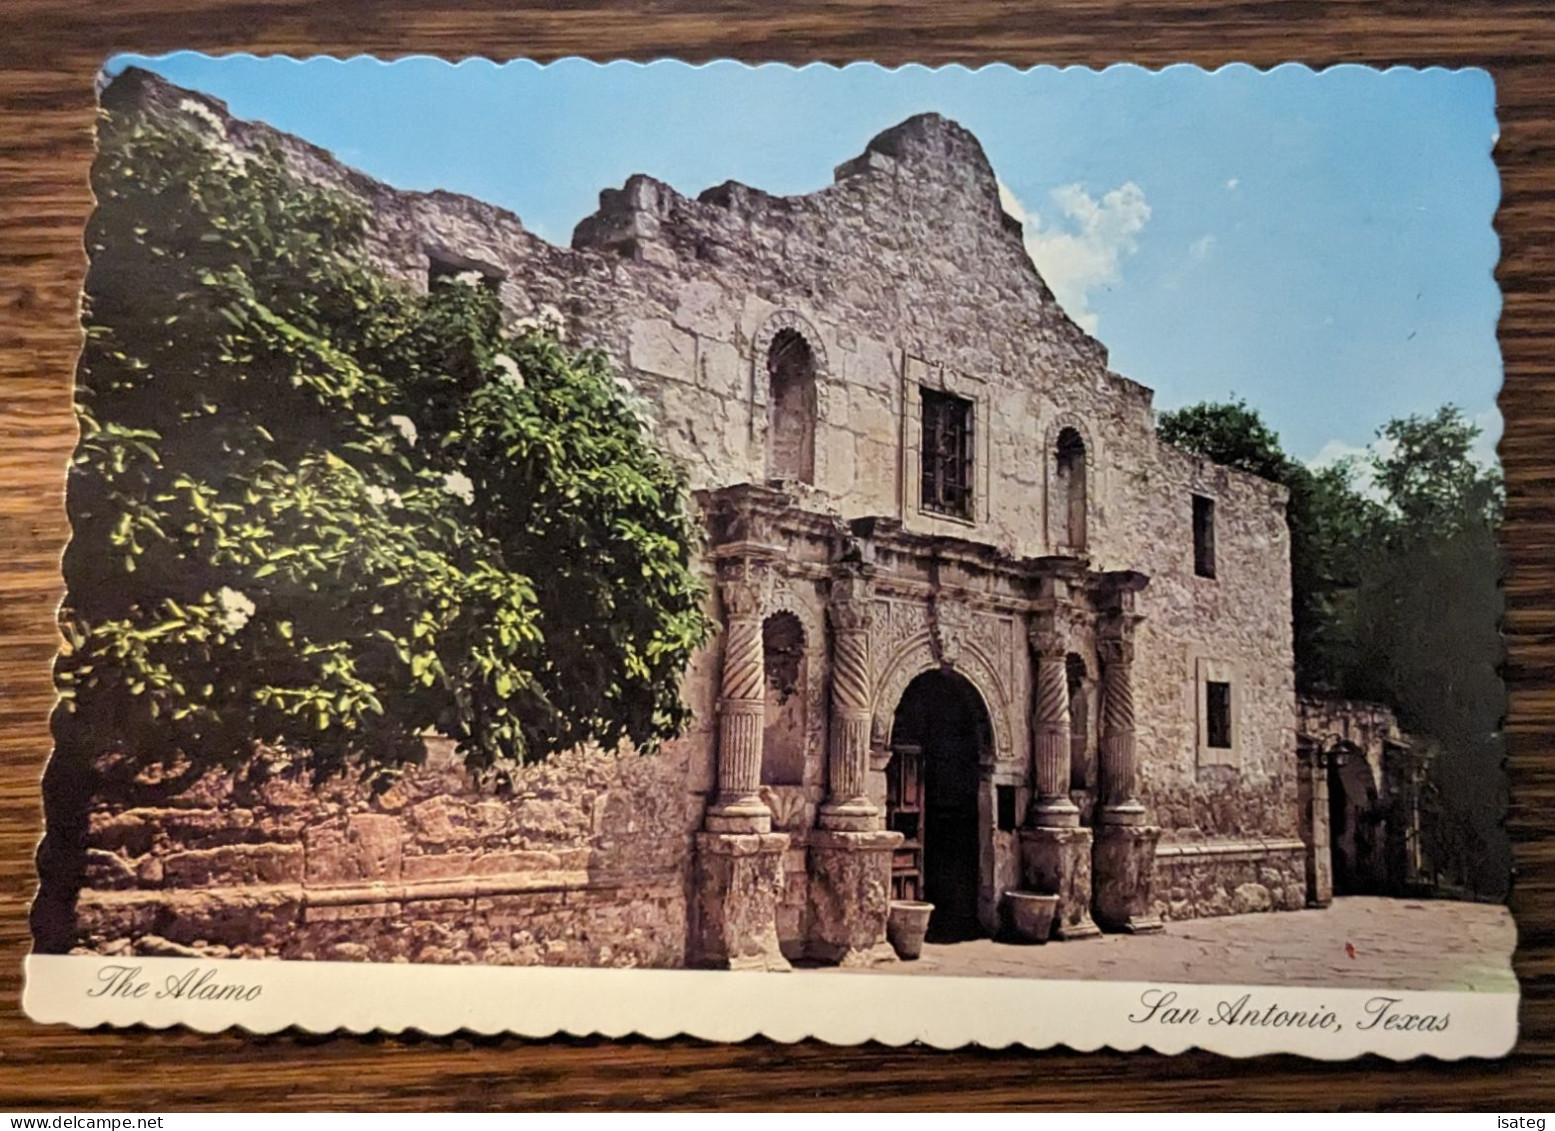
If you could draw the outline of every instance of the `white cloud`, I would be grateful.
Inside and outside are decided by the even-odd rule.
[[[1216,239],[1215,234],[1206,234],[1191,243],[1188,250],[1189,261],[1195,263],[1203,262],[1209,256],[1215,245]]]
[[[1225,188],[1229,191],[1234,191],[1238,189],[1240,185],[1240,179],[1236,177],[1232,177],[1226,181]]]
[[[1328,440],[1306,465],[1314,471],[1343,462],[1352,462],[1354,469],[1352,482],[1360,494],[1378,497],[1370,462],[1365,457],[1374,453],[1385,457],[1393,451],[1396,445],[1389,439],[1380,438],[1365,446],[1359,446],[1337,439]]]
[[[997,186],[1001,205],[1006,214],[1025,225],[1028,221],[1028,215],[1022,203],[1009,187],[1001,180],[997,180]]]
[[[1037,268],[1069,316],[1088,333],[1096,333],[1099,318],[1088,306],[1091,292],[1120,281],[1122,259],[1137,249],[1136,238],[1152,214],[1143,190],[1132,180],[1095,199],[1079,184],[1064,185],[1050,193],[1057,212],[1056,222],[1045,226],[1040,215],[1027,209],[1007,186],[999,182],[1000,200],[1006,212],[1025,226],[1024,244]]]
[[[1503,430],[1503,420],[1499,410],[1492,408],[1477,414],[1473,417],[1473,424],[1480,428],[1480,433],[1473,446],[1471,453],[1475,460],[1485,466],[1493,468],[1500,464],[1496,449]]]
[[[1396,450],[1396,443],[1380,436],[1369,445],[1359,446],[1337,439],[1328,440],[1306,464],[1310,469],[1317,470],[1345,460],[1355,460],[1355,485],[1362,493],[1375,495],[1374,483],[1368,462],[1363,462],[1367,454],[1376,454],[1385,458]],[[1471,449],[1470,456],[1483,467],[1493,468],[1498,466],[1496,446],[1502,432],[1502,417],[1495,408],[1476,413],[1471,422],[1481,430]]]

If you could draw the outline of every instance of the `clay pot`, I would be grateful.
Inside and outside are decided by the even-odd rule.
[[[901,960],[915,960],[920,957],[925,936],[934,907],[931,903],[911,901],[892,901],[889,905],[887,924],[887,938]]]
[[[1051,934],[1058,903],[1058,895],[1018,891],[1006,891],[1004,895],[1011,933],[1016,941],[1027,943],[1045,943]]]

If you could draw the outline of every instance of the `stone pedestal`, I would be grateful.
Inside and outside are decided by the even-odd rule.
[[[1020,830],[1022,886],[1027,890],[1059,896],[1058,909],[1054,918],[1053,937],[1060,940],[1092,937],[1101,933],[1089,914],[1092,901],[1092,833],[1090,829],[1074,827],[1066,828],[1027,827]]]
[[[886,938],[886,920],[890,902],[892,854],[904,839],[900,833],[883,831],[861,832],[817,830],[810,835],[808,896],[810,925],[806,945],[806,956],[818,961],[845,966],[857,966],[894,961],[896,957]]]
[[[1134,933],[1147,933],[1161,930],[1163,925],[1154,912],[1153,893],[1156,848],[1161,830],[1157,827],[1127,824],[1099,825],[1095,831],[1093,911],[1097,922],[1107,930]]]
[[[694,965],[737,970],[787,971],[791,967],[780,951],[775,913],[784,887],[783,860],[791,839],[783,833],[701,833],[696,836],[696,911],[692,959]]]

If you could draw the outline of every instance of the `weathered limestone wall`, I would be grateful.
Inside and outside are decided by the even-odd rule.
[[[391,961],[673,966],[684,962],[688,839],[700,817],[684,787],[686,751],[673,746],[652,757],[581,749],[519,772],[510,793],[481,788],[464,772],[447,740],[429,739],[427,765],[376,797],[347,778],[321,783],[281,776],[259,783],[244,771],[215,772],[141,804],[100,798],[88,819],[87,887],[78,902],[79,946],[97,952]]]
[[[1148,614],[1138,630],[1139,654],[1134,667],[1140,748],[1140,796],[1164,831],[1158,857],[1157,893],[1169,918],[1257,909],[1301,907],[1304,867],[1299,831],[1286,494],[1281,487],[1159,444],[1153,461],[1131,472],[1136,562],[1153,578],[1140,603]],[[1229,751],[1208,748],[1203,719],[1205,679],[1230,682],[1233,744]],[[1191,500],[1195,494],[1215,500],[1215,577],[1195,575]]]
[[[199,125],[178,103],[195,98],[225,122],[229,142],[243,148],[274,143],[300,176],[356,194],[371,207],[370,252],[385,269],[423,287],[433,259],[483,265],[504,275],[501,297],[518,320],[555,312],[569,341],[602,348],[622,365],[657,419],[660,440],[689,467],[696,488],[764,480],[768,422],[766,349],[779,329],[796,328],[811,345],[817,360],[815,482],[806,502],[850,516],[899,517],[909,529],[965,537],[1031,556],[1051,551],[1044,520],[1049,461],[1043,456],[1063,424],[1076,425],[1095,454],[1114,442],[1124,463],[1152,448],[1147,389],[1107,371],[1105,349],[1070,322],[1029,261],[1016,222],[1002,212],[994,174],[975,137],[935,114],[920,116],[879,135],[861,156],[839,167],[835,185],[809,195],[781,198],[730,182],[690,199],[643,175],[601,193],[601,209],[578,226],[573,249],[556,248],[528,232],[513,213],[455,194],[398,192],[340,165],[326,152],[260,124],[231,120],[220,103],[130,71],[123,94]],[[921,513],[917,504],[917,386],[941,387],[975,401],[978,437],[977,508],[972,523]],[[1105,476],[1092,489],[1091,545],[1104,547],[1112,513]]]
[[[1108,370],[1105,348],[1070,322],[1030,262],[977,139],[939,116],[921,115],[879,135],[820,192],[782,199],[730,182],[690,199],[645,176],[602,193],[599,211],[579,225],[572,248],[558,248],[531,234],[511,212],[449,193],[401,193],[340,165],[329,153],[263,125],[232,120],[220,103],[129,71],[104,98],[139,102],[207,129],[179,103],[193,98],[221,118],[227,142],[241,148],[273,143],[301,176],[357,194],[371,209],[370,252],[385,269],[422,288],[435,261],[495,272],[513,319],[555,318],[568,341],[604,349],[623,369],[667,449],[688,467],[695,488],[764,481],[768,465],[767,346],[785,328],[804,336],[816,360],[814,484],[791,486],[807,510],[897,519],[908,534],[954,536],[1027,558],[1074,550],[1097,569],[1147,572],[1135,671],[1141,796],[1163,828],[1161,868],[1193,877],[1157,882],[1173,916],[1221,911],[1213,892],[1263,886],[1273,907],[1282,883],[1236,861],[1238,851],[1280,857],[1296,829],[1288,562],[1281,489],[1157,444],[1149,390]],[[462,937],[453,924],[469,907],[450,904],[445,928],[430,897],[382,902],[374,921],[403,937],[432,952],[460,956],[481,946],[509,961],[586,960],[580,924],[633,914],[640,893],[665,891],[678,868],[679,928],[668,895],[642,897],[663,912],[652,924],[624,924],[657,941],[623,951],[610,942],[611,960],[670,962],[683,951],[687,839],[713,780],[717,642],[684,681],[698,724],[650,787],[647,824],[627,810],[577,805],[649,838],[648,867],[610,895],[602,880],[526,896],[525,922],[548,923],[540,949],[499,925],[500,942]],[[958,658],[993,714],[995,759],[984,780],[983,901],[1015,876],[1013,835],[992,829],[997,785],[1018,789],[1023,813],[1029,776],[1029,673],[1019,612],[935,602],[936,611],[966,618],[965,632],[929,625],[928,587],[915,578],[900,591],[902,611],[876,623],[876,677],[898,695],[915,665],[941,663],[944,640],[1010,638]],[[802,718],[785,722],[806,736],[800,780],[767,781],[776,827],[794,835],[778,922],[788,943],[804,935],[804,839],[824,790],[824,628],[819,605],[807,597],[807,699]],[[944,389],[975,404],[974,512],[968,522],[924,513],[919,507],[919,388]],[[1205,762],[1198,733],[1197,685],[1206,661],[1235,685],[1235,758]],[[1085,546],[1068,546],[1057,508],[1054,451],[1064,427],[1083,438],[1087,503]],[[1218,578],[1193,576],[1191,493],[1216,499]],[[353,944],[303,892],[289,870],[258,882],[283,886],[308,924],[307,946],[329,949]],[[351,828],[352,803],[339,799],[293,824],[330,830],[345,846],[372,841],[371,822]],[[631,797],[634,780],[616,762],[592,779],[603,796]],[[565,846],[595,859],[621,830],[597,825]],[[1096,744],[1096,656],[1088,641],[1081,645],[1089,680],[1088,743]],[[144,853],[124,859],[137,878],[91,897],[133,903]],[[401,823],[400,876],[422,829]],[[266,827],[258,811],[236,804],[216,812],[254,814],[252,848]],[[493,903],[487,919],[505,924],[512,905]],[[363,801],[358,816],[402,820]],[[474,860],[497,846],[458,846]],[[1192,866],[1185,845],[1205,846]]]

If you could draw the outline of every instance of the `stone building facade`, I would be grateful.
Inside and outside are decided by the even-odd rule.
[[[76,904],[76,946],[314,957],[782,968],[797,958],[854,964],[884,957],[888,901],[927,898],[945,935],[998,932],[1006,891],[1057,895],[1056,938],[1156,929],[1166,919],[1305,906],[1310,891],[1299,782],[1284,489],[1159,442],[1148,389],[1109,370],[1106,349],[1067,317],[1031,262],[978,141],[952,121],[922,114],[878,135],[818,193],[782,198],[731,182],[690,198],[644,175],[605,191],[566,249],[539,239],[513,214],[459,195],[394,191],[299,140],[228,116],[222,104],[130,70],[103,94],[107,106],[140,105],[208,130],[189,100],[218,117],[231,145],[275,144],[298,175],[355,194],[371,205],[371,257],[414,288],[446,272],[480,272],[515,319],[554,319],[565,341],[606,350],[644,402],[660,442],[688,468],[708,534],[704,567],[720,631],[683,680],[696,722],[656,756],[583,749],[521,775],[511,796],[485,795],[439,750],[425,772],[377,799],[341,787],[247,786],[241,774],[193,783],[151,802],[99,797],[88,820],[89,879]]]

